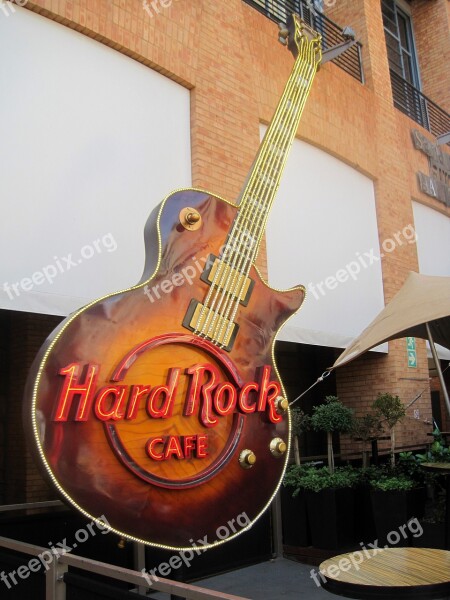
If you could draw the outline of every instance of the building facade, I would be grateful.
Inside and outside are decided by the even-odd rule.
[[[1,399],[2,503],[48,500],[51,496],[27,452],[21,426],[21,400],[27,372],[38,349],[63,316],[87,300],[136,282],[144,248],[119,235],[130,219],[136,239],[140,236],[147,214],[165,195],[159,187],[173,181],[166,189],[189,186],[208,190],[233,202],[238,196],[293,65],[292,55],[277,42],[279,21],[293,8],[323,34],[324,50],[346,40],[335,23],[352,28],[359,43],[333,62],[324,63],[316,77],[291,154],[266,238],[258,257],[258,267],[271,284],[304,283],[309,293],[303,309],[287,326],[277,347],[278,363],[291,399],[302,392],[334,362],[342,348],[368,324],[401,287],[410,271],[450,277],[450,149],[442,138],[450,129],[450,3],[446,0],[342,0],[319,3],[266,0],[215,2],[209,0],[46,0],[1,4],[0,25],[7,63],[3,81],[12,83],[1,113],[18,134],[0,141],[12,222],[5,218],[4,253],[11,258],[3,277],[1,353],[2,387]],[[446,431],[450,425],[441,396],[432,404],[431,395],[440,392],[436,378],[431,379],[425,341],[415,339],[415,361],[409,358],[405,338],[342,367],[299,403],[306,411],[332,393],[361,415],[369,411],[378,393],[389,392],[411,405],[397,433],[397,448],[410,449],[426,446],[434,417]],[[135,198],[116,194],[117,186],[105,184],[120,170],[127,182],[145,178]],[[91,271],[64,267],[61,256],[79,248],[84,260],[95,256]],[[340,455],[351,460],[360,454],[359,441],[342,437]],[[85,135],[74,154],[64,154],[72,145],[71,126]],[[311,438],[304,449],[309,457],[322,455],[320,443]],[[91,198],[83,182],[86,172],[96,192]],[[138,252],[137,267],[129,267],[131,257]],[[71,70],[71,59],[81,66],[80,73]],[[91,129],[105,117],[104,130]],[[128,75],[140,62],[135,81]],[[63,156],[58,174],[52,167]],[[89,88],[82,75],[90,72]],[[113,263],[99,263],[110,255]],[[18,220],[25,213],[25,227]]]

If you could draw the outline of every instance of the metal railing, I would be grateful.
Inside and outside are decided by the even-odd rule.
[[[394,71],[390,70],[394,106],[407,115],[417,123],[425,128],[437,137],[450,131],[450,115]]]
[[[190,600],[249,600],[242,597],[219,592],[159,577],[151,578],[140,572],[67,553],[63,550],[46,548],[7,538],[0,537],[0,547],[35,557],[32,571],[36,573],[36,564],[40,561],[45,572],[45,600],[66,600],[66,584],[70,584],[70,572],[67,568],[71,567],[130,584],[143,591],[150,589]],[[17,579],[17,585],[21,585]],[[125,592],[123,598],[127,597]],[[27,564],[31,565],[31,561]]]
[[[322,35],[322,45],[324,51],[343,42],[347,39],[343,36],[341,27],[335,23],[330,19],[312,8],[312,3],[307,0],[243,0],[248,4],[263,14],[276,23],[285,22],[289,14],[296,13],[300,15],[302,19]],[[363,75],[361,55],[361,43],[356,44],[332,61],[343,70],[361,82],[363,82]]]

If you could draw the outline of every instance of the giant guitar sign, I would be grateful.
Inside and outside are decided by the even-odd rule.
[[[261,278],[254,263],[281,174],[321,57],[320,37],[292,16],[288,29],[280,31],[297,60],[237,204],[232,204],[203,190],[187,189],[174,192],[149,216],[145,236],[147,252],[145,273],[139,285],[93,302],[67,318],[45,343],[32,367],[25,396],[25,423],[39,462],[64,499],[91,519],[105,513],[114,531],[126,538],[171,549],[189,548],[191,539],[204,536],[214,544],[216,528],[244,512],[252,524],[270,504],[284,475],[289,448],[290,414],[274,361],[274,338],[285,321],[300,308],[305,291],[302,285],[283,292],[271,289]],[[194,268],[199,256],[207,258],[205,269],[191,285],[183,284],[182,273]],[[151,302],[143,292],[147,284],[163,289],[168,280],[174,284],[164,298]]]

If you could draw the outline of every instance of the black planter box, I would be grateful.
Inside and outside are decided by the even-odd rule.
[[[305,492],[301,491],[296,497],[292,498],[292,489],[281,486],[281,493],[282,526],[283,540],[284,545],[300,547],[306,547],[311,545],[311,540],[308,523],[306,501],[306,497]]]
[[[378,542],[378,546],[404,546],[411,545],[411,533],[407,525],[409,520],[415,518],[419,519],[423,517],[425,502],[425,490],[423,488],[407,491],[391,491],[371,490],[371,500]]]
[[[307,509],[313,547],[334,550],[347,548],[355,543],[354,517],[354,490],[347,488],[336,489],[331,488],[316,492],[306,491]]]
[[[355,536],[357,541],[367,544],[373,542],[377,537],[377,535],[371,499],[371,489],[369,485],[361,485],[355,488]]]

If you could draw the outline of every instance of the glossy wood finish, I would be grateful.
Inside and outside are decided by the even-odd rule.
[[[253,266],[250,274],[255,284],[248,306],[239,308],[236,320],[240,329],[231,353],[218,349],[216,356],[204,346],[191,343],[192,334],[181,325],[191,298],[203,301],[209,286],[200,280],[201,268],[209,254],[219,254],[237,211],[236,207],[212,195],[194,190],[175,192],[164,201],[160,216],[154,211],[146,227],[147,260],[145,277],[140,285],[98,301],[65,320],[47,341],[32,369],[27,385],[25,421],[39,461],[65,498],[94,518],[105,514],[115,531],[147,542],[176,548],[187,547],[207,535],[208,545],[218,541],[217,528],[226,526],[232,534],[241,532],[242,525],[226,525],[244,512],[252,522],[266,508],[284,472],[286,456],[275,458],[268,448],[273,437],[289,438],[289,420],[286,414],[279,424],[272,424],[264,413],[242,415],[235,446],[228,460],[214,476],[199,483],[198,477],[214,464],[237,431],[236,415],[221,417],[216,427],[205,428],[196,414],[185,418],[182,411],[188,383],[183,370],[197,364],[211,363],[219,369],[222,377],[240,386],[243,382],[258,381],[261,366],[272,365],[271,379],[278,379],[272,358],[275,335],[285,320],[300,307],[305,291],[300,287],[284,292],[276,291],[267,286]],[[169,489],[148,482],[127,467],[126,461],[112,448],[107,426],[91,415],[86,422],[54,422],[55,405],[63,380],[58,370],[74,362],[84,365],[95,363],[101,366],[97,389],[110,383],[112,375],[123,358],[138,345],[171,333],[169,342],[140,353],[120,383],[165,385],[170,367],[182,368],[173,416],[169,419],[150,419],[142,406],[136,419],[117,421],[114,426],[133,462],[157,477],[177,482],[197,478],[193,488]],[[145,443],[150,437],[160,435],[193,435],[208,434],[210,455],[207,459],[153,461],[145,454]],[[189,231],[180,226],[178,215],[183,207],[192,207],[202,215],[202,226],[196,231]],[[252,449],[258,461],[251,469],[243,469],[237,460],[242,449]],[[174,281],[174,274],[180,274],[184,281],[167,292],[163,282]],[[159,259],[159,270],[149,279]]]
[[[438,549],[414,548],[389,548],[385,549],[367,549],[337,556],[323,562],[319,568],[322,575],[325,580],[322,584],[325,589],[338,595],[355,598],[439,598],[450,593],[450,552]]]

